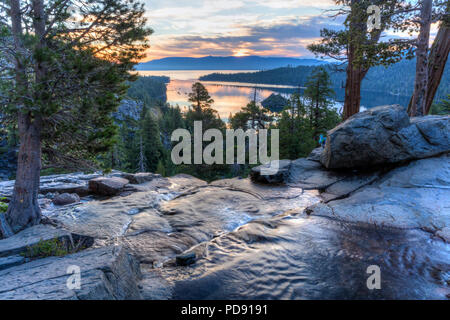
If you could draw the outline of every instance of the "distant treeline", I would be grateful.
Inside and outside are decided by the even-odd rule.
[[[411,96],[413,92],[416,64],[415,60],[404,60],[389,67],[380,66],[371,68],[362,84],[362,91],[371,91],[403,96]],[[310,74],[317,67],[311,66],[300,66],[298,67],[284,67],[271,70],[248,73],[224,74],[220,73],[216,73],[204,76],[199,79],[202,81],[211,81],[234,82],[296,86],[304,87]],[[345,72],[336,70],[336,65],[325,65],[325,67],[330,74],[333,89],[340,89],[344,87],[346,78]],[[449,64],[447,64],[439,89],[436,95],[436,101],[440,100],[446,96],[450,91],[450,79]],[[344,70],[346,66],[342,66],[338,68]]]

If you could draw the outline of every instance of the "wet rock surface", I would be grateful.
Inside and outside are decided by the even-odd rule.
[[[45,195],[49,193],[76,193],[81,197],[85,196],[89,194],[88,183],[89,180],[101,177],[100,173],[91,174],[77,173],[62,175],[54,175],[41,177],[40,186],[40,194]],[[0,182],[0,197],[10,198],[12,194],[14,186],[14,180],[4,181]]]
[[[426,233],[416,230],[394,230],[374,228],[342,223],[321,217],[288,216],[274,218],[264,221],[254,221],[232,232],[208,242],[202,249],[205,258],[197,260],[195,264],[189,267],[180,267],[172,266],[150,271],[153,277],[158,279],[158,292],[170,292],[171,299],[285,299],[445,299],[449,293],[449,268],[450,248],[444,242],[430,239]],[[367,268],[372,265],[378,265],[382,271],[381,290],[368,290],[367,285]]]

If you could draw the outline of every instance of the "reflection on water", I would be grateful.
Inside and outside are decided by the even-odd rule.
[[[336,222],[323,218],[287,217],[277,224],[264,222],[253,222],[234,232],[214,240],[205,248],[206,255],[193,266],[185,268],[175,267],[163,269],[162,273],[168,281],[173,284],[173,299],[447,299],[450,293],[450,255],[449,246],[440,241],[433,241],[425,232],[410,230],[380,230]],[[381,268],[381,290],[368,290],[367,285],[367,268],[373,264]]]
[[[265,99],[273,93],[279,93],[286,97],[300,89],[288,86],[264,85],[258,84],[221,82],[202,82],[210,93],[215,102],[213,106],[219,113],[222,119],[225,120],[231,115],[239,111],[249,103],[253,99],[254,93],[254,87],[258,86],[257,99],[259,102]],[[253,70],[222,70],[218,71],[212,70],[171,70],[169,71],[138,71],[139,74],[145,76],[167,76],[171,78],[171,82],[167,86],[168,103],[172,105],[178,105],[182,108],[187,108],[190,104],[188,101],[188,95],[191,91],[192,84],[197,81],[199,77],[216,72],[227,73],[256,72]],[[409,97],[398,96],[377,92],[363,91],[361,100],[362,110],[377,106],[394,104],[407,105],[409,102]],[[336,107],[341,109],[343,104],[345,93],[344,89],[336,90]]]
[[[221,119],[226,120],[230,114],[234,114],[244,107],[253,99],[254,89],[248,84],[236,84],[213,82],[202,82],[215,102],[212,106],[219,112]],[[191,91],[192,85],[201,76],[216,72],[230,73],[247,72],[252,72],[251,70],[247,71],[238,71],[234,70],[226,71],[201,70],[193,71],[186,71],[139,71],[139,75],[163,76],[167,76],[171,78],[171,82],[167,86],[168,103],[172,105],[178,105],[182,108],[187,108],[190,104],[188,100],[188,95]],[[257,94],[258,101],[262,101],[276,91],[268,89],[258,89]]]
[[[209,93],[214,100],[213,108],[219,111],[221,119],[226,119],[229,117],[230,113],[233,114],[239,111],[251,101],[254,94],[254,89],[250,87],[240,87],[206,83],[208,82],[203,82]],[[168,86],[168,102],[172,105],[178,105],[183,108],[187,108],[190,104],[188,101],[188,95],[191,91],[193,81],[185,80],[171,80],[171,82]],[[267,89],[258,89],[257,93],[258,101],[262,101],[275,92]]]

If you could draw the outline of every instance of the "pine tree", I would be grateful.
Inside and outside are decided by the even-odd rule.
[[[146,38],[152,31],[146,28],[145,10],[140,2],[128,0],[79,0],[75,1],[12,0],[1,2],[0,52],[2,52],[0,74],[0,88],[9,95],[0,97],[0,110],[17,121],[20,143],[18,167],[13,195],[5,219],[0,219],[0,234],[8,236],[25,228],[40,223],[41,213],[37,200],[43,151],[45,160],[63,163],[85,163],[84,159],[92,159],[98,152],[107,152],[115,142],[116,128],[110,115],[117,107],[126,90],[125,80],[134,80],[129,73],[136,61],[142,58],[147,45]]]
[[[251,101],[247,106],[242,109],[242,113],[244,113],[247,117],[249,123],[249,127],[256,130],[261,129],[263,129],[269,125],[273,118],[268,115],[269,111],[255,103],[255,101]]]
[[[166,176],[166,171],[165,167],[163,163],[164,162],[160,160],[158,163],[156,171],[156,173],[161,175],[162,176]]]
[[[321,67],[317,67],[311,74],[307,82],[307,87],[304,93],[304,98],[297,93],[292,94],[285,108],[277,122],[276,126],[280,131],[280,157],[287,159],[295,159],[307,156],[312,150],[318,146],[318,138],[319,134],[326,134],[327,130],[334,128],[341,120],[340,115],[333,109],[332,100],[334,93],[331,87],[331,83],[327,71]]]
[[[214,101],[210,96],[206,88],[202,84],[197,82],[192,87],[192,91],[189,95],[190,99],[189,100],[192,104],[190,110],[185,115],[185,121],[187,129],[193,134],[194,132],[194,122],[198,121],[202,123],[202,135],[206,130],[213,129],[217,129],[223,132],[225,131],[226,127],[225,123],[221,120],[217,111],[211,107],[211,106]],[[199,165],[188,165],[179,167],[180,172],[188,173],[206,180],[210,181],[222,176],[228,171],[228,167],[224,165],[206,165],[203,164]],[[208,143],[203,142],[203,150]],[[192,152],[194,152],[194,147],[192,147]]]
[[[395,0],[374,1],[370,0],[335,0],[336,4],[341,6],[336,16],[345,16],[344,29],[338,31],[327,29],[321,30],[321,41],[308,47],[314,53],[335,59],[346,63],[346,73],[345,98],[343,116],[344,120],[359,112],[361,96],[361,84],[370,68],[379,65],[388,65],[399,61],[405,56],[412,58],[413,40],[393,39],[382,41],[382,32],[389,29],[405,31],[409,26],[405,24],[404,13],[413,10],[411,3]],[[369,31],[367,22],[370,16],[367,8],[372,5],[377,5],[380,9],[381,19],[379,27]]]
[[[328,129],[332,128],[338,124],[340,119],[337,113],[330,109],[333,103],[334,91],[331,87],[330,77],[327,71],[323,67],[319,67],[313,71],[306,84],[307,87],[304,94],[309,103],[309,112],[308,116],[309,120],[309,124],[314,138],[317,142],[320,134],[325,134]]]
[[[145,155],[142,134],[139,134],[139,156],[138,171],[141,172],[146,172],[146,167],[147,169],[146,163],[147,165],[147,160]]]
[[[280,157],[284,159],[296,159],[302,157],[307,156],[316,145],[315,141],[314,141],[309,121],[307,109],[302,100],[299,94],[292,94],[285,109],[281,114],[281,116],[277,122],[276,126],[280,131]]]
[[[141,125],[140,130],[138,135],[142,141],[143,156],[145,163],[145,169],[150,172],[156,172],[158,165],[159,161],[164,160],[164,151],[161,139],[159,127],[157,120],[153,116],[150,111],[147,111],[143,117],[141,121]]]
[[[211,104],[215,102],[210,96],[207,90],[201,83],[198,82],[193,84],[191,93],[189,93],[189,100],[192,104],[190,110],[186,114],[186,123],[190,131],[193,132],[194,122],[197,121],[201,121],[203,126],[203,130],[205,131],[212,128],[219,129],[225,129],[225,124],[220,118],[217,111],[211,108]]]

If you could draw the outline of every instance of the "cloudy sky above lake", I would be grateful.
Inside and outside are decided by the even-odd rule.
[[[207,1],[199,0],[146,0],[147,17],[154,32],[150,39],[151,45],[148,55],[147,60],[168,57],[198,57],[210,55],[219,56],[241,56],[250,55],[273,56],[308,57],[314,56],[306,49],[307,45],[319,39],[320,29],[327,27],[335,29],[341,25],[342,21],[333,20],[329,18],[330,13],[324,11],[333,7],[333,1],[329,0],[211,0]]]

